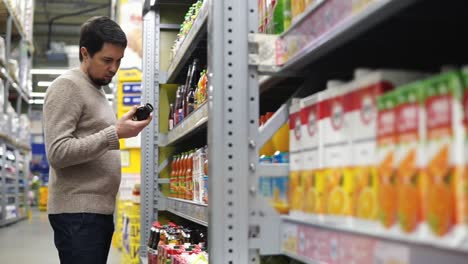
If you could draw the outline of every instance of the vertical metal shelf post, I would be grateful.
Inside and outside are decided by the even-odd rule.
[[[0,205],[1,207],[0,221],[0,225],[3,225],[3,223],[6,218],[6,210],[7,198],[6,193],[7,189],[6,182],[7,184],[6,177],[6,172],[5,168],[6,162],[6,145],[2,138],[1,140],[0,138],[0,147],[3,148],[3,154],[0,160],[1,164],[0,176],[2,177],[2,184],[1,189],[2,201]]]
[[[210,13],[208,21],[209,107],[208,143],[209,149],[209,198],[209,242],[210,262],[219,264],[244,263],[259,263],[259,258],[255,251],[250,251],[249,234],[249,205],[251,198],[251,181],[255,176],[255,171],[258,158],[254,141],[258,132],[258,88],[256,84],[256,72],[254,68],[248,67],[248,33],[257,31],[256,23],[253,18],[256,11],[256,1],[243,1],[233,0],[221,1],[211,0],[210,5]]]
[[[33,150],[28,150],[27,154],[25,157],[25,162],[24,167],[25,165],[24,172],[24,197],[23,201],[24,205],[24,210],[26,214],[26,218],[27,217],[30,210],[30,207],[28,201],[28,197],[29,189],[28,180],[30,168],[31,152]]]
[[[19,165],[18,158],[20,154],[20,150],[15,146],[14,152],[13,152],[15,156],[15,169],[16,173],[15,188],[15,202],[17,217],[18,220],[19,218],[19,190],[20,182],[19,184],[20,178]],[[21,100],[21,98],[18,99]]]
[[[142,96],[143,102],[150,102],[154,107],[152,123],[142,132],[142,164],[141,187],[142,192],[141,211],[141,239],[140,256],[146,256],[147,252],[146,243],[148,241],[150,228],[153,220],[158,218],[155,206],[155,193],[158,193],[157,175],[158,169],[158,148],[157,144],[158,140],[159,126],[158,122],[159,118],[159,83],[158,79],[159,73],[159,46],[155,45],[159,42],[159,13],[155,10],[154,1],[146,0],[144,5],[143,26],[143,41],[144,45],[143,54],[143,63]]]
[[[9,73],[8,66],[10,54],[11,42],[12,29],[13,15],[9,12],[8,17],[6,23],[5,47],[5,66],[7,71],[7,75]],[[7,113],[8,106],[9,90],[9,86],[11,85],[9,81],[5,81],[4,94],[4,101],[5,101],[3,109],[3,113]]]

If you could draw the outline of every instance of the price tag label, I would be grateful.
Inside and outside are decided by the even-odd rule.
[[[375,248],[374,253],[374,263],[379,264],[410,264],[410,250],[408,247],[389,243],[378,242]]]
[[[296,224],[290,223],[284,223],[283,225],[281,237],[281,246],[283,251],[286,252],[297,255],[298,253],[298,227]]]

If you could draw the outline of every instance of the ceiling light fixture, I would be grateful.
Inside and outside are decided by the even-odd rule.
[[[48,87],[53,83],[50,81],[39,81],[37,84],[38,87]]]
[[[59,75],[64,73],[68,70],[66,69],[31,69],[31,74],[36,75]]]

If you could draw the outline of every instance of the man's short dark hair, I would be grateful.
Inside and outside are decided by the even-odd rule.
[[[81,47],[85,47],[92,58],[95,53],[100,51],[105,43],[109,43],[120,46],[125,48],[127,45],[127,39],[125,34],[121,28],[116,22],[105,16],[96,16],[98,17],[93,17],[88,20],[82,25],[80,33],[80,40],[79,44],[80,50],[79,56],[80,62],[83,60],[81,52]]]

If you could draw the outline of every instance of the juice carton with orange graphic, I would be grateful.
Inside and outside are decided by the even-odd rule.
[[[464,206],[462,216],[463,214],[464,220],[465,228],[468,228],[468,66],[465,66],[462,70],[463,88],[464,86],[463,93],[463,108],[464,140],[464,163],[465,167],[464,169],[462,189],[463,195],[463,204]]]
[[[345,100],[345,95],[349,90],[349,86],[345,85],[339,85],[341,86],[328,89],[324,99],[321,103],[321,107],[320,118],[322,123],[324,148],[323,148],[326,183],[325,192],[327,194],[326,201],[326,210],[327,214],[326,221],[337,222],[341,222],[349,220],[353,213],[353,204],[354,180],[353,176],[350,170],[351,160],[350,126],[346,112],[349,108],[350,102]]]
[[[396,144],[397,137],[396,126],[396,101],[397,91],[393,91],[380,96],[377,99],[378,114],[377,121],[377,156],[376,166],[379,185],[378,196],[378,214],[380,222],[384,227],[388,229],[396,226],[397,218],[397,182],[395,166]]]
[[[409,82],[421,78],[422,74],[410,72],[393,70],[379,70],[373,71],[358,69],[355,72],[355,79],[352,84],[352,91],[348,97],[352,103],[349,118],[351,126],[352,155],[353,169],[356,181],[355,190],[355,217],[362,220],[361,223],[377,222],[378,216],[378,204],[377,200],[378,190],[378,179],[375,166],[376,162],[377,111],[376,103],[377,97],[391,90],[395,87]]]
[[[462,103],[463,87],[461,76],[459,72],[453,71],[436,76],[425,81],[425,106],[427,117],[426,126],[427,130],[427,140],[425,146],[427,165],[425,170],[427,177],[427,190],[425,198],[426,223],[430,230],[429,237],[442,243],[459,243],[467,233],[464,227],[464,195],[463,188],[459,188],[464,184],[463,174],[464,152],[463,146],[464,136]]]
[[[301,100],[301,128],[303,139],[303,160],[304,164],[301,178],[303,184],[305,197],[303,207],[303,212],[309,217],[313,217],[319,215],[323,215],[325,212],[325,178],[323,173],[321,173],[321,169],[323,169],[323,154],[319,151],[323,149],[323,143],[322,132],[319,127],[320,105],[321,101],[323,100],[324,92],[320,92]]]
[[[289,111],[289,124],[290,160],[289,188],[290,214],[293,216],[301,216],[303,215],[302,211],[304,199],[304,194],[303,185],[301,179],[301,175],[303,167],[302,156],[302,140],[300,112],[300,99],[294,98],[292,101]]]
[[[415,237],[421,235],[421,225],[424,221],[424,208],[423,199],[426,189],[426,178],[423,171],[425,164],[423,152],[423,143],[426,139],[426,118],[424,106],[424,81],[419,81],[400,87],[397,91],[397,107],[396,111],[397,129],[397,140],[396,163],[398,208],[397,213],[400,230],[408,234],[412,233]]]

